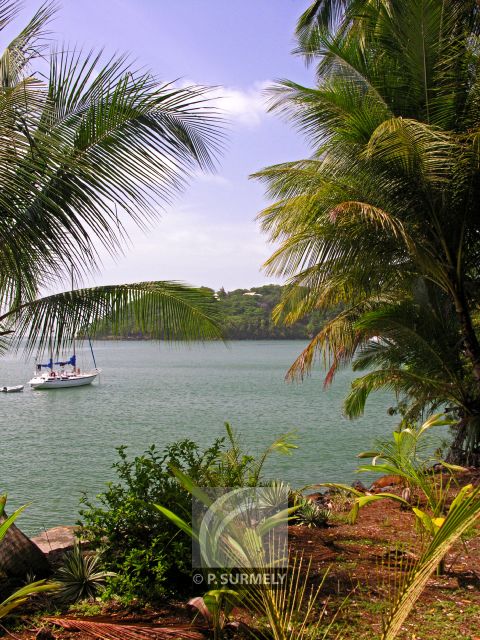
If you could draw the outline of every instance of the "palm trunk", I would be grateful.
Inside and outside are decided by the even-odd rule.
[[[446,460],[448,462],[465,466],[472,466],[480,468],[480,415],[469,415],[462,418],[457,425],[454,426],[455,435],[450,447]]]
[[[51,568],[45,555],[29,538],[18,529],[15,524],[12,524],[0,544],[0,572],[9,578],[25,578],[28,574],[38,579],[44,578],[51,574]],[[0,525],[4,523],[7,517],[1,505],[0,516]]]
[[[473,376],[477,384],[480,397],[480,345],[472,321],[469,306],[463,291],[457,289],[457,293],[454,300],[457,317],[459,321],[461,334],[463,341],[465,354],[471,362],[473,367]]]
[[[459,283],[455,283],[454,290],[454,300],[455,308],[460,327],[460,331],[462,338],[464,354],[472,364],[472,372],[476,388],[476,393],[472,399],[469,414],[463,416],[459,423],[455,426],[456,434],[448,455],[449,460],[458,464],[480,467],[480,344],[474,328],[468,303],[463,288]]]

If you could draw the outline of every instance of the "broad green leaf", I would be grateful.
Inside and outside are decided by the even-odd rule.
[[[192,527],[181,518],[174,513],[168,509],[160,505],[154,504],[155,509],[156,508],[179,528],[189,535],[194,540],[198,541],[198,536],[196,532],[192,528]]]
[[[17,518],[23,511],[25,509],[30,505],[26,504],[18,509],[7,518],[0,526],[0,542],[4,538],[8,530],[13,523]]]

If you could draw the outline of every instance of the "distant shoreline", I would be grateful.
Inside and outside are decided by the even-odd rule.
[[[231,337],[225,336],[225,341],[243,341],[241,342],[253,341],[257,342],[262,341],[276,341],[280,342],[287,341],[296,341],[305,343],[306,340],[311,340],[314,336],[301,337],[279,336],[265,336]],[[112,335],[108,336],[91,337],[94,341],[119,341],[142,342],[171,342],[168,340],[146,336],[119,336]],[[215,338],[217,339],[205,340],[201,340],[207,342],[222,342],[222,339]],[[191,340],[176,339],[175,342],[191,342]]]
[[[211,289],[203,287],[204,291],[215,298],[217,302],[218,312],[216,319],[224,338],[228,340],[274,340],[278,341],[291,340],[310,341],[338,311],[338,309],[326,311],[315,309],[293,324],[276,323],[272,318],[274,311],[281,302],[285,287],[278,285],[266,285],[250,289],[239,289],[229,292],[222,290],[215,292]],[[133,312],[125,322],[115,328],[121,333],[114,336],[113,327],[106,321],[97,327],[98,339],[115,340],[123,339],[132,341],[151,340],[149,333],[142,333],[142,324],[137,322]]]

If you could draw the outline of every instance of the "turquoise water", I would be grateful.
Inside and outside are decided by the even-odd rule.
[[[113,476],[111,465],[116,458],[115,446],[127,445],[131,454],[138,454],[154,442],[160,447],[176,439],[191,438],[206,446],[223,433],[223,423],[228,420],[242,435],[243,441],[253,450],[269,443],[281,433],[297,429],[299,449],[290,457],[279,456],[272,460],[268,469],[270,474],[297,485],[333,480],[350,483],[355,477],[356,453],[369,448],[375,436],[390,433],[396,422],[385,411],[393,402],[385,393],[371,396],[365,417],[352,422],[341,416],[341,404],[352,378],[352,372],[340,371],[333,386],[327,392],[322,389],[322,373],[319,368],[312,377],[299,384],[284,383],[285,371],[304,345],[298,341],[234,341],[227,347],[219,343],[177,347],[147,342],[97,342],[95,350],[98,366],[102,368],[100,382],[89,387],[51,391],[34,391],[26,387],[23,394],[0,394],[1,458],[1,492],[8,492],[10,508],[32,502],[18,524],[30,534],[48,527],[75,523],[81,490],[95,496]],[[0,362],[0,385],[25,383],[32,376],[33,362],[5,356]],[[92,364],[85,351],[83,365],[89,368]]]

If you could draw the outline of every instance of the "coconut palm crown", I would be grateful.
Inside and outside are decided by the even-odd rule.
[[[292,322],[313,308],[343,305],[343,311],[313,339],[291,368],[290,375],[304,375],[320,352],[332,366],[327,381],[331,380],[336,367],[373,348],[371,342],[388,329],[392,341],[391,323],[376,321],[367,330],[367,318],[399,305],[405,320],[405,305],[410,305],[416,314],[421,310],[414,293],[420,288],[430,292],[429,312],[437,314],[436,303],[443,296],[442,308],[449,319],[450,348],[438,354],[443,360],[438,369],[445,369],[453,349],[457,351],[455,377],[462,381],[463,397],[458,415],[469,422],[474,434],[468,445],[470,454],[480,455],[480,346],[476,329],[480,295],[479,263],[480,251],[480,156],[479,7],[475,1],[435,0],[355,0],[340,2],[318,0],[302,16],[298,26],[299,52],[316,65],[316,87],[308,88],[286,80],[271,88],[271,108],[292,120],[311,142],[314,151],[310,158],[269,167],[254,175],[265,183],[273,203],[259,215],[264,230],[279,247],[266,263],[267,272],[290,278],[290,287],[276,314],[277,320]],[[382,374],[390,387],[413,398],[415,404],[423,393],[422,383],[403,385],[408,373],[416,374],[396,352],[395,361],[404,376]]]

